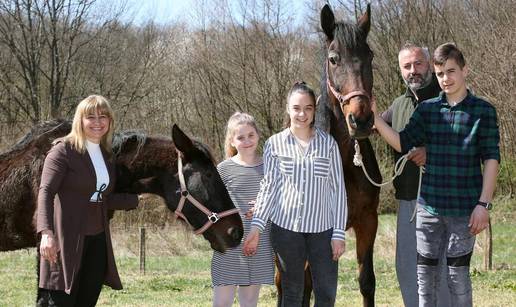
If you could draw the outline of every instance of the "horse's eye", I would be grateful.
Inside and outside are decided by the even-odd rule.
[[[333,54],[329,55],[329,60],[332,65],[336,65],[339,59],[339,58],[338,54]]]

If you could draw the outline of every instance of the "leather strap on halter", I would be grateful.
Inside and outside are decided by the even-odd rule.
[[[187,219],[185,215],[181,212],[187,200],[193,205],[201,211],[207,215],[208,221],[200,228],[193,232],[198,235],[203,233],[211,226],[224,217],[234,214],[239,213],[239,209],[235,208],[218,213],[212,212],[203,205],[192,196],[188,191],[186,187],[183,171],[182,154],[179,150],[176,150],[178,155],[178,175],[180,184],[181,192],[181,197],[178,205],[174,213],[178,217],[182,218],[185,222],[191,226]]]
[[[352,91],[348,93],[345,95],[343,95],[338,91],[336,89],[333,85],[331,80],[329,77],[329,60],[327,60],[326,64],[327,86],[327,87],[333,95],[339,102],[342,106],[348,103],[351,98],[358,96],[364,96],[368,98],[370,98],[368,93],[362,90],[358,90]]]

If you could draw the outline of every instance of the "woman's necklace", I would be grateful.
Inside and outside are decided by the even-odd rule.
[[[295,135],[291,130],[292,135],[293,135],[298,146],[298,147],[303,154],[306,154],[307,151],[311,140],[313,137],[313,131],[310,132],[310,135],[308,139],[306,140],[304,140]]]

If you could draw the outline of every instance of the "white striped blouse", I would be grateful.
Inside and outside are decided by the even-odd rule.
[[[288,128],[270,137],[264,145],[264,171],[265,175],[260,184],[260,191],[257,197],[252,225],[262,231],[269,219],[278,226],[296,232],[312,233],[325,231],[333,227],[332,239],[344,240],[347,215],[347,201],[341,157],[336,143],[332,136],[315,127],[315,135],[311,140],[305,153],[303,152]]]

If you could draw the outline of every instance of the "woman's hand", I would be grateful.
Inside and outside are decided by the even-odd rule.
[[[259,241],[260,234],[258,229],[253,227],[247,236],[243,244],[243,254],[246,256],[253,256],[256,252]]]
[[[57,242],[55,239],[53,232],[49,230],[44,230],[43,232],[42,230],[42,235],[40,245],[40,253],[43,258],[53,264],[57,262],[57,255],[59,248],[58,250]]]
[[[142,195],[144,194],[137,194],[138,200],[138,205],[142,204],[142,201],[146,198]]]
[[[333,257],[332,259],[335,261],[339,261],[338,260],[342,255],[345,251],[345,241],[341,240],[332,239],[331,242],[332,251]]]

